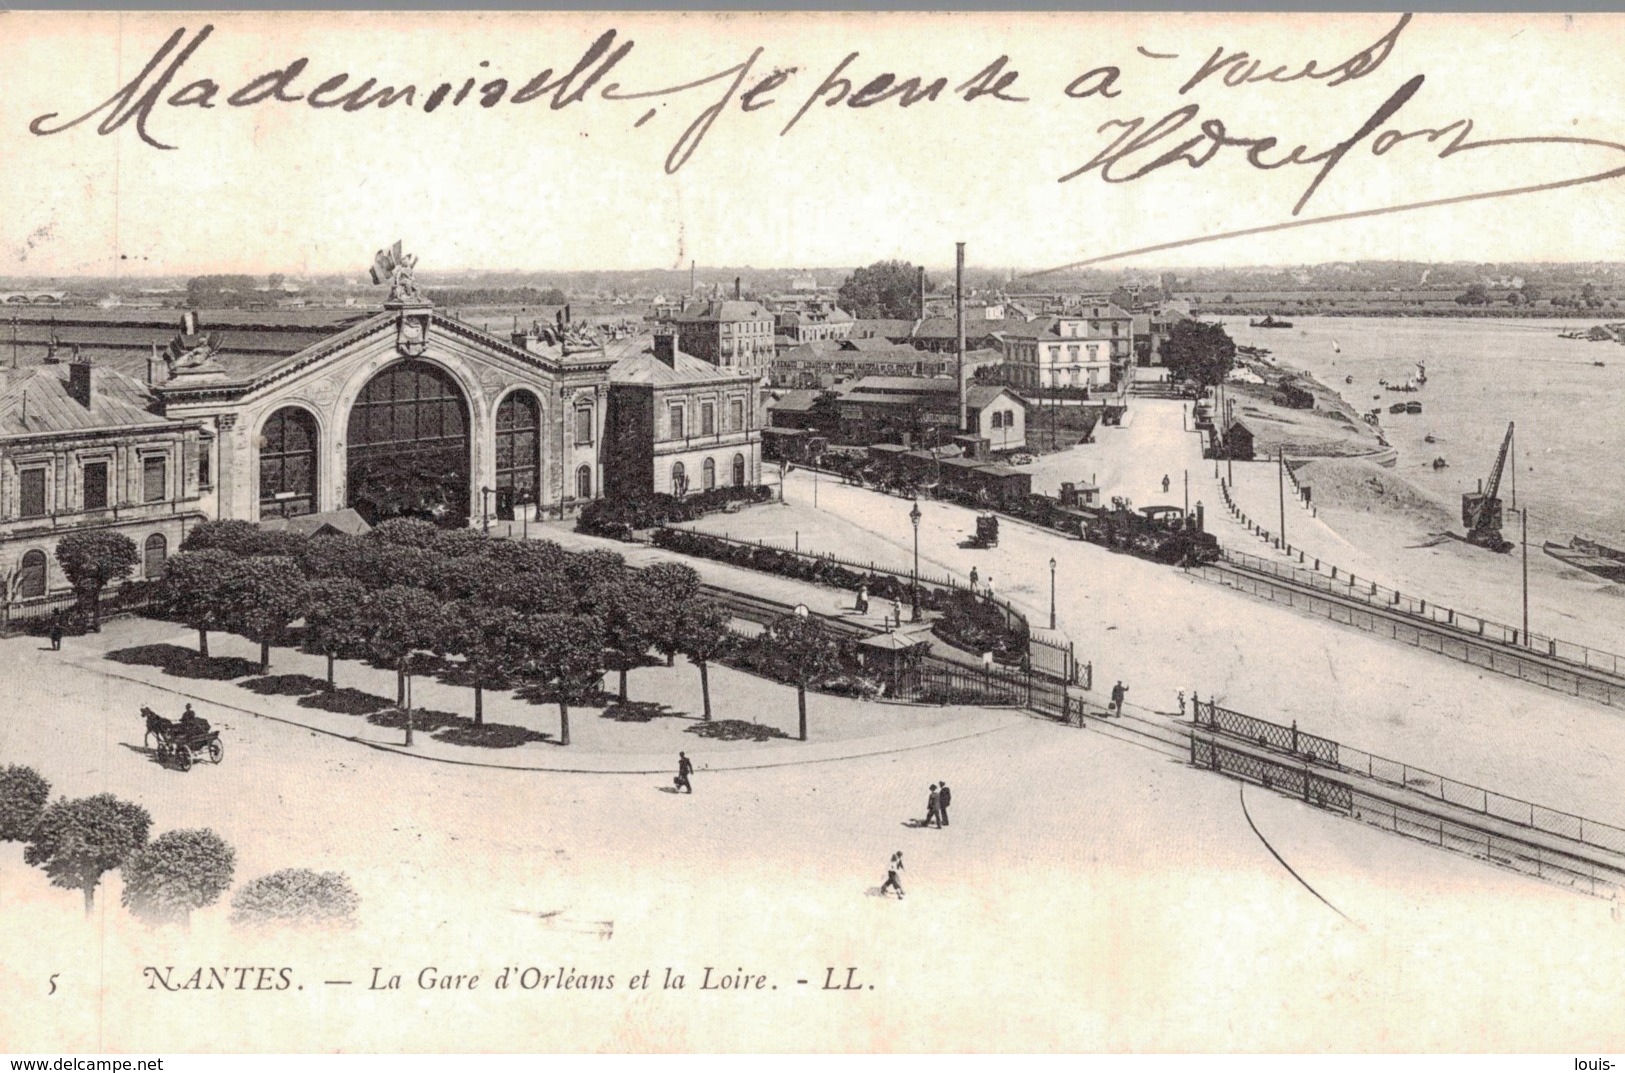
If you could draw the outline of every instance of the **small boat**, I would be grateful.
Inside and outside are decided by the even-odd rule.
[[[1422,411],[1422,403],[1413,401],[1405,405],[1405,409],[1408,414],[1420,414]]]
[[[1592,364],[1596,367],[1606,367],[1606,363],[1602,361],[1594,361]]]
[[[1427,443],[1432,444],[1437,442],[1435,436],[1430,433],[1424,436],[1424,442]]]
[[[1401,414],[1407,412],[1406,404],[1402,402],[1395,402],[1389,408],[1389,412],[1392,414]]]
[[[1447,461],[1442,457],[1436,457],[1432,463],[1432,468],[1436,470],[1440,470],[1447,467],[1448,465]]]
[[[1351,374],[1350,376],[1346,376],[1345,381],[1346,384],[1353,384],[1353,378]]]
[[[1249,326],[1255,328],[1274,328],[1289,329],[1293,327],[1292,322],[1276,319],[1267,314],[1262,320],[1253,320],[1249,321]]]
[[[1575,535],[1567,546],[1548,541],[1544,545],[1544,549],[1548,554],[1566,564],[1581,569],[1610,581],[1625,582],[1625,552]]]

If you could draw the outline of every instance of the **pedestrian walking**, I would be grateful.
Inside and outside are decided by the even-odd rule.
[[[869,595],[867,585],[860,586],[856,604],[856,610],[861,614],[867,614],[869,607]]]
[[[900,874],[904,869],[902,852],[898,850],[891,856],[887,871],[887,878],[879,892],[884,896],[888,890],[895,889],[897,897],[900,901],[904,896],[904,891],[900,881]]]
[[[1166,473],[1162,480],[1162,489],[1164,493],[1169,492],[1171,485],[1170,477]]]
[[[674,780],[675,787],[692,795],[692,787],[690,779],[694,766],[684,752],[679,752],[678,773]]]
[[[63,634],[64,632],[60,622],[53,622],[49,632],[49,636],[51,645],[53,651],[60,651]]]
[[[900,628],[902,621],[902,606],[899,597],[894,597],[892,604],[892,612],[896,627]]]
[[[1111,711],[1116,717],[1121,718],[1123,705],[1127,689],[1119,679],[1111,692]]]
[[[931,784],[928,799],[928,806],[926,818],[922,826],[930,825],[934,823],[937,828],[941,829],[940,796],[937,784]]]
[[[976,591],[979,575],[976,567],[972,566],[969,577],[971,593],[974,595]]]
[[[945,781],[940,784],[938,796],[938,812],[942,826],[949,826],[949,821],[948,811],[951,800],[951,792]]]

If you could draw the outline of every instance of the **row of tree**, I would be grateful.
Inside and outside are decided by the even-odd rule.
[[[665,563],[638,570],[610,551],[568,552],[552,542],[495,540],[469,530],[444,530],[422,521],[393,519],[361,538],[335,534],[309,538],[234,521],[206,523],[193,530],[166,568],[162,602],[167,615],[199,631],[199,653],[207,657],[210,631],[229,631],[261,645],[261,673],[269,671],[271,647],[295,643],[326,658],[328,687],[333,689],[335,661],[360,658],[396,669],[398,706],[407,712],[406,740],[411,743],[410,690],[412,674],[429,659],[452,681],[474,691],[474,723],[483,724],[483,692],[529,687],[559,704],[561,744],[569,744],[569,709],[597,695],[606,672],[618,674],[618,699],[626,702],[628,674],[649,663],[652,649],[670,666],[681,652],[699,669],[706,721],[711,719],[708,667],[736,645],[725,610],[701,596],[698,574],[686,565]],[[834,642],[817,620],[792,618],[774,627],[781,678],[798,684],[801,739],[806,739],[805,687],[833,663]]]
[[[192,912],[214,904],[230,888],[235,872],[235,851],[211,829],[174,829],[148,842],[152,821],[147,809],[107,793],[50,802],[50,784],[32,768],[13,765],[0,770],[0,840],[26,843],[24,861],[43,870],[54,887],[82,891],[87,916],[93,911],[96,891],[106,873],[119,869],[123,878],[122,905],[148,923],[188,923]],[[231,922],[237,924],[352,922],[360,900],[343,874],[286,869],[251,881],[239,889],[232,902]]]

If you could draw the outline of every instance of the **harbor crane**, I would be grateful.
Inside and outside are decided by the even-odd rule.
[[[1510,422],[1486,486],[1481,479],[1478,492],[1462,494],[1462,522],[1466,530],[1466,541],[1499,553],[1509,552],[1514,545],[1502,537],[1501,530],[1503,518],[1502,503],[1498,496],[1499,487],[1506,462],[1513,443],[1514,423]]]

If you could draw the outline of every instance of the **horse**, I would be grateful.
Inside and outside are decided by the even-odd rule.
[[[143,706],[140,711],[145,720],[146,730],[143,741],[143,746],[147,747],[148,740],[155,737],[161,743],[175,734],[176,726],[174,722],[159,715],[149,707]]]

